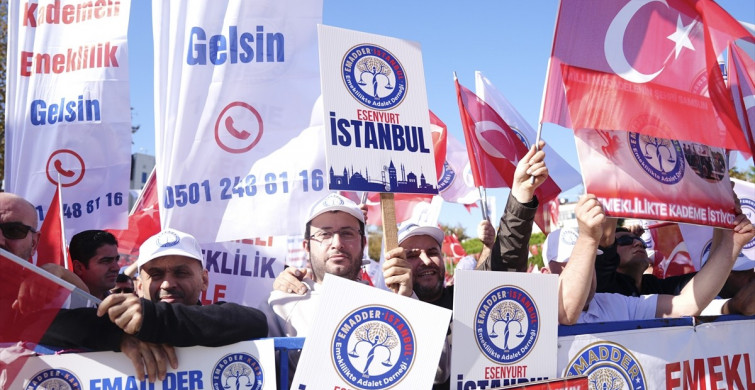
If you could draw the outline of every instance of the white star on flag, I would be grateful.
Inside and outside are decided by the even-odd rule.
[[[693,45],[689,38],[689,34],[690,32],[697,22],[697,20],[693,20],[689,25],[685,27],[681,19],[681,15],[678,15],[677,22],[676,31],[667,37],[671,41],[675,42],[675,59],[678,58],[679,54],[683,47],[687,48],[694,51],[695,49]]]

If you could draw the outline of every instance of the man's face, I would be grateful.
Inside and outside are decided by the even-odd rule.
[[[30,204],[14,195],[6,193],[0,193],[0,224],[16,223],[25,225],[35,230],[37,227],[37,215],[35,209]],[[0,248],[4,249],[25,260],[30,260],[36,248],[39,236],[39,233],[28,232],[19,238],[6,237],[5,233],[0,232]],[[11,225],[6,225],[9,234],[13,235]],[[19,226],[18,233],[27,229]]]
[[[194,306],[199,300],[202,292],[206,290],[208,285],[208,276],[207,271],[203,269],[199,261],[189,257],[177,255],[168,255],[151,260],[141,267],[140,276],[137,282],[137,288],[143,298],[156,302],[181,303]]]
[[[366,238],[361,234],[359,221],[348,213],[338,211],[323,213],[312,220],[310,226],[310,239],[305,238],[303,245],[305,250],[309,253],[311,264],[316,282],[322,282],[325,274],[327,273],[353,280],[357,278],[360,271]]]
[[[104,292],[109,290],[114,287],[119,270],[118,261],[119,257],[116,245],[106,244],[99,247],[92,258],[89,259],[88,266],[83,263],[78,261],[74,261],[74,273],[82,279],[92,292],[99,291]]]
[[[400,246],[404,248],[406,252],[407,260],[411,265],[413,280],[413,288],[420,300],[425,301],[432,302],[441,297],[444,285],[445,273],[445,269],[440,245],[431,236],[425,235],[416,235],[408,238],[401,242]]]
[[[643,241],[638,237],[628,232],[616,232],[617,253],[620,258],[620,267],[624,267],[629,265],[638,263],[647,266],[649,263],[649,259]]]

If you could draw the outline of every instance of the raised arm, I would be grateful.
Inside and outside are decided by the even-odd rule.
[[[722,288],[743,246],[755,236],[755,228],[744,214],[738,214],[735,220],[735,228],[731,230],[716,228],[714,232],[711,252],[708,260],[699,272],[688,282],[679,295],[675,296],[669,295],[659,295],[656,310],[656,318],[667,317],[692,316],[698,315],[705,308]]]
[[[545,154],[543,150],[545,143],[541,141],[539,152],[533,145],[528,152],[519,162],[515,171],[512,189],[499,225],[498,232],[489,255],[481,255],[476,269],[481,270],[526,272],[527,268],[528,249],[534,218],[537,211],[538,201],[535,195],[535,190],[548,178],[548,171],[544,160]],[[534,184],[530,177],[535,177]]]
[[[559,277],[558,286],[558,309],[559,323],[563,325],[571,325],[577,322],[582,311],[594,293],[595,283],[594,263],[598,247],[602,234],[603,224],[606,218],[602,207],[595,196],[590,193],[581,198],[576,206],[575,211],[579,226],[579,234],[571,255],[568,262]]]

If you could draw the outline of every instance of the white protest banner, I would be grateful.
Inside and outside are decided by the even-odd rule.
[[[586,191],[598,197],[609,216],[661,220],[732,228],[734,219],[733,193],[725,163],[725,150],[692,143],[658,138],[631,131],[614,131],[582,129],[575,131],[575,139]],[[641,116],[633,123],[638,127],[663,125]]]
[[[270,292],[273,288],[273,282],[284,267],[288,248],[287,237],[283,236],[270,237],[211,244],[202,244],[202,249],[209,278],[209,284],[207,289],[200,298],[203,304],[209,304],[219,301],[232,302],[252,307],[258,307],[262,302],[266,302]]]
[[[556,356],[558,324],[557,301],[557,275],[460,270],[455,273],[455,285],[451,367],[451,388],[494,388],[524,383],[556,377]]]
[[[318,31],[320,42],[320,59],[329,188],[335,190],[404,193],[437,194],[438,189],[421,51],[418,44],[398,39],[320,25]]]
[[[33,390],[54,389],[86,389],[93,390],[116,389],[183,390],[241,388],[252,390],[276,390],[276,372],[273,339],[266,340],[247,341],[221,347],[192,347],[175,349],[179,366],[176,370],[169,367],[164,380],[157,380],[153,383],[138,380],[134,374],[134,367],[130,359],[123,353],[109,352],[98,352],[74,354],[49,355],[29,358],[15,381],[7,388]]]
[[[9,1],[8,18],[8,59],[5,116],[6,141],[5,148],[5,179],[7,190],[28,199],[35,207],[40,221],[44,219],[59,180],[62,187],[63,210],[67,238],[84,229],[122,228],[126,225],[131,142],[127,34],[130,0],[108,2],[43,0],[38,2]]]
[[[220,242],[260,236],[296,234],[304,230],[303,219],[312,203],[323,196],[324,178],[318,161],[321,157],[321,129],[309,120],[319,94],[316,25],[322,21],[322,1],[289,0],[231,1],[204,0],[185,2],[153,1],[153,25],[155,40],[155,113],[157,174],[162,226],[175,228],[193,234],[201,243]],[[321,122],[321,110],[317,110],[316,121]]]
[[[349,389],[370,390],[394,388],[409,389],[428,389],[432,386],[452,312],[443,308],[334,276],[326,273],[324,281],[325,291],[310,334],[305,340],[291,388],[301,390]]]
[[[755,385],[755,338],[741,336],[755,334],[755,319],[702,323],[698,325],[640,329],[559,337],[558,360],[558,372],[563,376],[588,375],[592,388],[599,389],[603,388],[636,390],[653,389],[710,389],[723,388],[752,389]]]

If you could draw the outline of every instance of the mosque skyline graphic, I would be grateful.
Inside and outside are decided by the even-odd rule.
[[[404,164],[400,164],[400,178],[399,171],[391,159],[389,164],[383,166],[378,178],[371,177],[368,169],[360,170],[355,170],[353,165],[350,167],[343,167],[342,174],[337,175],[333,165],[329,170],[329,189],[334,190],[407,193],[434,194],[438,193],[438,188],[427,181],[425,175],[421,172],[419,176],[410,170],[407,174]]]

